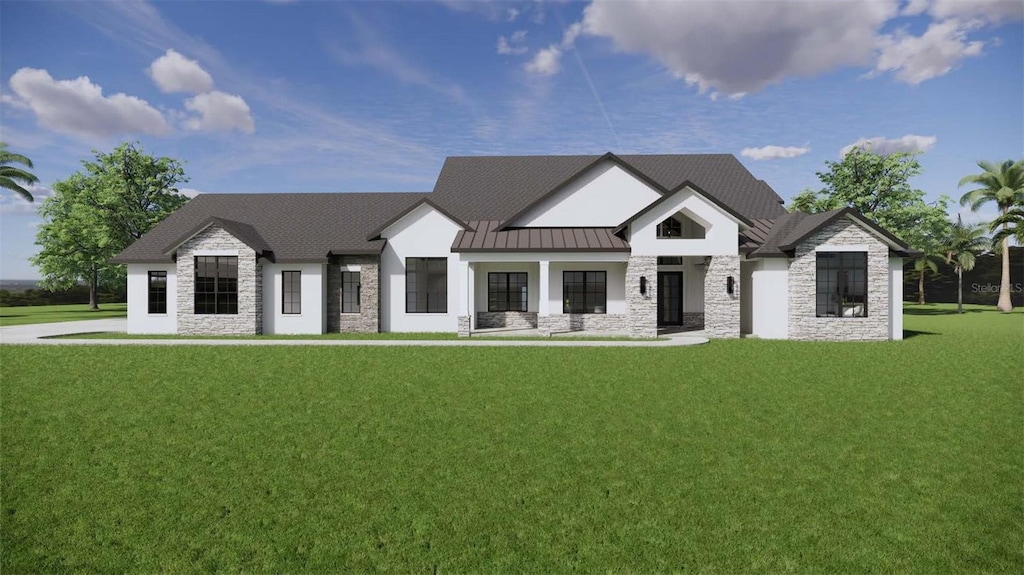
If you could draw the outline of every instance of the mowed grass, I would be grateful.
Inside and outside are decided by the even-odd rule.
[[[127,303],[115,303],[113,304],[100,304],[98,311],[91,310],[89,304],[79,304],[40,306],[24,306],[0,307],[0,326],[7,326],[46,323],[113,318],[122,318],[127,316]]]
[[[229,335],[223,336],[160,334],[133,334],[122,332],[87,332],[54,336],[47,339],[116,339],[191,340],[358,340],[465,340],[455,333],[437,332],[396,332],[374,333],[342,333],[308,334]],[[577,336],[559,333],[552,336],[497,335],[485,334],[472,335],[471,339],[480,340],[575,341],[653,341],[649,339],[642,339],[625,336]]]
[[[3,573],[84,571],[463,572],[820,572],[1019,573],[1024,569],[1024,390],[1020,376],[1024,349],[1024,314],[1001,315],[988,311],[949,316],[947,307],[907,308],[907,341],[845,344],[739,340],[682,348],[582,348],[156,347],[0,346],[1,518]]]

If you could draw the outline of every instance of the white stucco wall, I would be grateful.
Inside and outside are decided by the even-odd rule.
[[[899,257],[889,257],[890,283],[890,297],[889,301],[890,307],[889,313],[890,323],[890,339],[895,340],[903,340],[903,259]]]
[[[524,272],[528,274],[527,281],[527,298],[528,312],[537,312],[539,300],[539,264],[528,262],[486,263],[474,263],[475,279],[475,300],[475,312],[486,312],[488,307],[488,272]]]
[[[461,226],[426,204],[418,207],[380,234],[388,241],[381,257],[381,330],[387,332],[456,332],[458,327],[459,299],[459,259],[451,253],[451,245]],[[448,261],[447,293],[448,297],[447,313],[406,313],[405,262],[406,257],[446,257]]]
[[[176,266],[173,262],[165,264],[127,264],[127,290],[128,306],[127,329],[128,333],[141,334],[172,334],[177,332],[177,289]],[[167,314],[148,314],[148,275],[149,271],[167,271]]]
[[[325,265],[318,263],[290,264],[276,264],[265,263],[263,267],[263,334],[319,334],[325,332],[326,315],[325,310]],[[301,314],[283,314],[282,293],[283,271],[300,271],[301,299]]]
[[[738,238],[739,227],[735,219],[724,211],[689,188],[685,188],[678,191],[671,197],[633,222],[630,227],[629,240],[634,256],[654,255],[659,256],[681,256],[734,255],[738,253]],[[686,216],[704,225],[707,236],[703,239],[657,239],[657,226],[668,217],[682,210]]]
[[[514,226],[533,227],[615,227],[659,198],[658,192],[611,161],[606,161],[595,166],[513,222]]]
[[[768,339],[788,339],[789,293],[789,260],[785,258],[767,258],[756,261],[751,276],[751,334]]]

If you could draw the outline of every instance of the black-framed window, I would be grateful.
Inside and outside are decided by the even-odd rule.
[[[153,314],[167,314],[167,271],[148,271],[148,313]]]
[[[282,314],[301,314],[301,271],[282,271]]]
[[[683,265],[683,256],[657,256],[657,265]]]
[[[488,312],[504,312],[513,311],[526,312],[528,307],[528,290],[527,283],[529,275],[525,272],[488,272]]]
[[[674,217],[669,217],[660,223],[657,227],[657,238],[678,238],[682,237],[682,222]]]
[[[563,296],[564,302],[563,313],[607,313],[606,271],[563,271]]]
[[[238,314],[238,256],[195,256],[195,283],[194,287],[195,305],[195,314]]]
[[[447,313],[447,258],[406,258],[406,313]]]
[[[816,317],[866,317],[868,313],[867,306],[867,252],[816,252]]]
[[[342,285],[341,301],[342,313],[360,313],[360,272],[346,271],[342,271],[341,275]]]

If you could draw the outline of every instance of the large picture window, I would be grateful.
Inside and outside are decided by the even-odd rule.
[[[341,275],[342,279],[342,292],[341,297],[342,313],[360,313],[360,272],[343,271]]]
[[[816,252],[816,316],[821,317],[867,317],[867,254],[863,252]]]
[[[301,271],[282,271],[282,314],[301,314]]]
[[[238,256],[195,256],[195,263],[195,314],[238,314]]]
[[[526,312],[528,305],[527,273],[523,272],[508,273],[504,272],[489,272],[488,277],[488,312],[507,312],[511,311]]]
[[[148,313],[153,314],[167,314],[167,271],[148,271]]]
[[[563,313],[588,313],[595,314],[606,313],[607,298],[606,287],[606,271],[563,271],[563,296],[564,302]]]
[[[406,258],[406,313],[447,313],[447,258]]]

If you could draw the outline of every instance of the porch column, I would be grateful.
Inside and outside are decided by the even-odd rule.
[[[472,327],[472,318],[475,307],[474,302],[475,295],[474,268],[470,262],[460,261],[459,266],[458,282],[459,287],[458,334],[461,337],[469,337]]]
[[[549,319],[550,313],[550,294],[549,261],[542,260],[538,262],[539,264],[539,286],[538,319],[537,326],[539,335],[549,336],[551,331]]]

